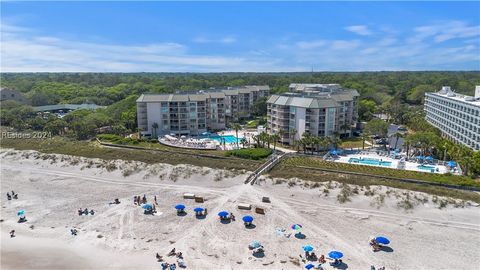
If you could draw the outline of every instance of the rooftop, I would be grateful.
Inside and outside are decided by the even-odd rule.
[[[457,93],[448,86],[444,86],[440,91],[431,93],[426,93],[426,95],[434,95],[454,100],[460,101],[465,103],[470,104],[476,107],[480,107],[480,86],[476,86],[476,96],[473,96],[465,95]]]
[[[319,92],[315,91],[299,92],[288,92],[283,94],[273,95],[268,99],[267,103],[272,103],[277,105],[288,106],[292,106],[308,108],[316,108],[339,107],[341,102],[346,101],[350,101],[359,96],[358,91],[351,89],[343,89],[339,86],[335,88],[335,91],[329,92]]]
[[[235,95],[260,91],[267,91],[270,89],[268,85],[262,85],[258,86],[254,85],[248,85],[246,86],[231,87],[219,88],[212,88],[204,90],[196,90],[178,91],[173,94],[142,94],[137,100],[137,102],[160,102],[164,101],[173,102],[200,101],[204,101],[208,98],[225,98],[226,96]]]

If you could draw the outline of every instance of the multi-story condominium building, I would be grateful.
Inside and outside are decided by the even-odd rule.
[[[475,150],[480,150],[480,86],[476,86],[475,92],[475,96],[469,96],[456,93],[448,86],[444,86],[440,91],[431,93],[426,93],[425,98],[424,109],[426,113],[426,120],[441,131],[444,136],[454,141],[465,145]]]
[[[272,95],[267,102],[267,117],[269,133],[281,134],[281,141],[285,143],[293,143],[291,141],[300,139],[305,133],[317,136],[332,136],[337,133],[344,137],[350,136],[351,131],[357,120],[357,98],[359,95],[357,91],[353,89],[345,89],[337,84],[291,84],[289,88],[290,92],[278,95]]]
[[[166,134],[187,135],[197,135],[207,131],[213,131],[225,129],[226,125],[241,118],[249,117],[254,103],[261,98],[269,95],[269,86],[242,86],[240,87],[231,87],[223,89],[215,89],[181,92],[173,94],[142,94],[137,100],[137,112],[138,128],[143,135],[161,135]]]

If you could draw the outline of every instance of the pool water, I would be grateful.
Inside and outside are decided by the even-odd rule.
[[[213,134],[206,137],[207,138],[212,139],[217,141],[221,143],[223,138],[227,144],[232,144],[237,142],[237,137],[236,137],[232,135],[217,135]],[[239,144],[241,139],[239,138],[238,137]]]
[[[420,165],[416,167],[418,168],[418,169],[427,171],[432,172],[430,171],[435,170],[436,167],[432,166]]]
[[[351,163],[356,163],[368,165],[382,166],[386,167],[390,167],[392,163],[393,162],[386,161],[382,161],[374,159],[362,158],[364,159],[354,158],[350,158],[348,162]]]

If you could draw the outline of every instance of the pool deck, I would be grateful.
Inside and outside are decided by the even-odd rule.
[[[355,164],[361,166],[373,166],[380,167],[397,169],[398,165],[400,161],[399,159],[393,159],[389,157],[368,153],[370,154],[356,154],[344,156],[341,156],[333,161],[344,163]],[[371,165],[367,164],[355,163],[351,163],[348,161],[352,158],[373,159],[380,160],[388,162],[392,162],[391,166]],[[432,173],[427,170],[422,170],[418,168],[421,164],[415,162],[405,161],[405,170],[415,171],[420,172],[425,172]],[[444,174],[449,171],[447,167],[443,165],[431,164],[426,164],[426,166],[430,166],[435,167],[435,172],[439,174]],[[437,167],[439,171],[436,171]]]

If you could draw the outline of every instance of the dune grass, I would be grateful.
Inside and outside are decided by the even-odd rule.
[[[64,137],[54,137],[46,140],[22,139],[0,139],[0,147],[5,148],[13,148],[19,150],[34,150],[45,153],[52,153],[103,159],[108,160],[120,159],[123,160],[135,160],[151,164],[156,163],[165,163],[174,165],[181,164],[189,164],[221,169],[237,169],[254,170],[262,163],[258,161],[235,158],[226,158],[220,155],[218,158],[200,157],[193,154],[197,153],[176,151],[178,148],[171,148],[169,152],[156,151],[127,149],[102,147],[98,142],[72,140]]]

